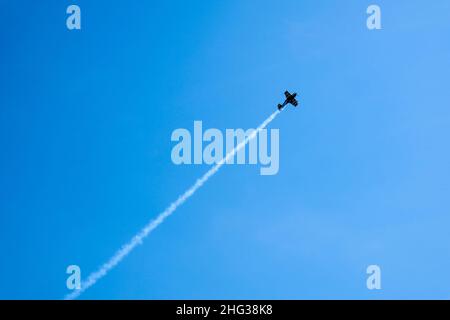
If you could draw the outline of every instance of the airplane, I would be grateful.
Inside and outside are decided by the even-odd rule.
[[[278,104],[278,109],[280,110],[286,106],[288,104],[292,104],[295,108],[298,104],[298,102],[295,98],[297,95],[297,93],[290,94],[288,91],[285,91],[286,100],[285,100],[283,104]]]

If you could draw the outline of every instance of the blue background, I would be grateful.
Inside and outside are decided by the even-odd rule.
[[[253,128],[274,111],[285,89],[299,92],[301,108],[287,108],[269,127],[280,129],[280,170],[276,176],[260,176],[258,166],[226,166],[115,269],[81,296],[85,299],[266,298],[270,299],[313,298],[450,298],[450,204],[449,200],[450,72],[450,2],[446,0],[424,1],[375,1],[382,9],[382,31],[368,31],[366,9],[373,1],[263,1],[259,0],[197,1],[24,1],[0,0],[0,194],[0,298],[61,299],[66,293],[66,266],[78,264],[85,278],[205,172],[209,166],[175,166],[171,161],[171,132],[178,128],[192,129],[194,120],[202,120],[205,128]],[[82,7],[82,31],[69,31],[66,27],[66,9],[72,3]],[[382,291],[371,291],[366,288],[366,268],[375,263],[382,269]]]

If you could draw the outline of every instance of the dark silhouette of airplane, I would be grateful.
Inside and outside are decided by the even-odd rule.
[[[298,101],[295,99],[297,95],[297,93],[290,94],[288,91],[285,91],[285,93],[286,99],[283,104],[278,104],[278,109],[280,110],[286,106],[288,104],[292,104],[295,108],[298,104]]]

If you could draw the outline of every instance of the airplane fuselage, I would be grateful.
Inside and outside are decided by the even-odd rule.
[[[290,95],[286,100],[288,103],[294,99],[295,99],[295,98],[297,95],[297,93],[294,93]]]

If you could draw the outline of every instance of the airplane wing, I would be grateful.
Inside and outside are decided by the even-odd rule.
[[[288,91],[284,91],[286,92],[284,93],[287,99],[290,95],[291,95]]]
[[[293,99],[290,103],[296,107],[298,105],[298,101],[295,99]]]

